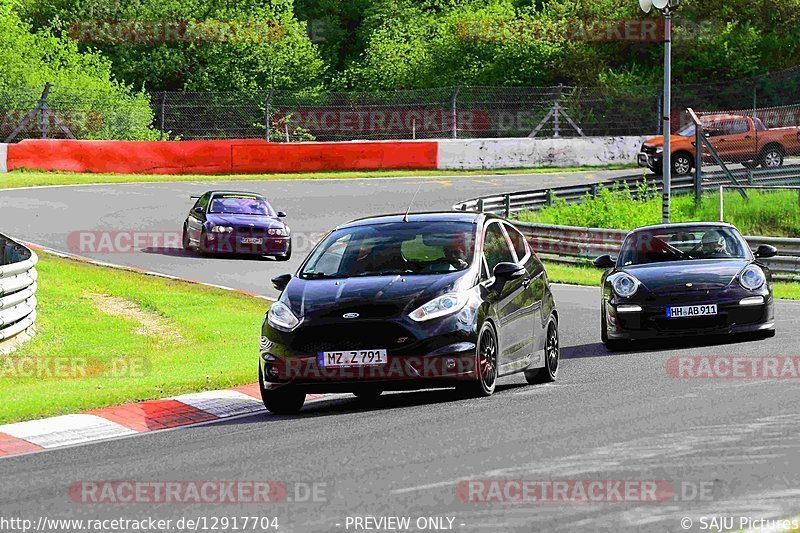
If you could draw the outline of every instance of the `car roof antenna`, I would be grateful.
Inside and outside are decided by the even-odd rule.
[[[408,222],[408,217],[411,209],[417,196],[421,189],[422,185],[421,183],[420,183],[417,190],[411,200],[403,218],[403,222]]]

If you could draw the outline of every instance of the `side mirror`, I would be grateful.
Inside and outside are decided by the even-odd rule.
[[[286,288],[293,276],[290,274],[284,274],[271,279],[273,285],[275,289],[281,292]]]
[[[497,281],[507,281],[525,276],[527,272],[524,266],[513,262],[501,262],[494,267],[493,274]]]
[[[769,258],[774,257],[779,253],[776,247],[770,245],[766,245],[762,244],[758,248],[755,253],[755,258]]]
[[[599,268],[606,269],[613,268],[616,264],[615,260],[609,255],[603,255],[596,258],[593,262],[594,266]]]
[[[203,214],[204,212],[203,208],[201,207],[195,207],[193,210],[194,213],[199,214]]]
[[[283,218],[287,217],[287,216],[286,212],[282,211],[278,211],[277,214],[277,215],[279,218]]]

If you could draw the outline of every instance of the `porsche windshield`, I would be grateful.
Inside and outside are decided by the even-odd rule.
[[[313,252],[301,274],[305,279],[410,274],[437,274],[460,271],[469,268],[473,257],[476,226],[470,223],[458,222],[396,222],[346,228],[331,233]]]
[[[637,231],[629,236],[624,242],[618,264],[623,266],[661,262],[703,259],[746,259],[748,255],[746,244],[738,232],[729,227],[701,226],[696,227],[686,226],[669,228]]]

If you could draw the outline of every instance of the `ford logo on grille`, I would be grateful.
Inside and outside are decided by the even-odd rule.
[[[354,319],[359,317],[360,316],[359,313],[345,313],[343,316],[343,318],[348,319]]]

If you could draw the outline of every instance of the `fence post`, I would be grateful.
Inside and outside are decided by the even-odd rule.
[[[590,193],[592,198],[596,198],[598,194],[598,184],[596,183],[592,183],[590,187]]]
[[[160,140],[163,140],[165,131],[165,107],[166,91],[162,91],[161,95],[160,112]]]
[[[504,200],[505,218],[510,218],[511,212],[511,196],[510,194],[506,194]]]
[[[265,128],[265,139],[268,143],[270,140],[270,110],[271,100],[276,89],[271,88],[266,99],[265,104],[264,122]]]
[[[455,90],[452,96],[451,103],[452,125],[452,138],[457,140],[458,136],[458,131],[457,108],[457,100],[461,87],[462,86],[458,85]]]
[[[50,82],[46,82],[40,100],[39,108],[40,110],[40,116],[39,121],[41,136],[42,139],[47,139],[47,135],[49,122],[48,106],[47,101],[52,84]]]
[[[554,202],[554,194],[552,189],[547,189],[546,194],[546,198],[547,204],[548,206],[552,206]]]
[[[481,197],[479,200],[478,198],[477,206],[478,212],[483,213],[484,209],[484,201]]]
[[[695,124],[695,160],[694,183],[695,200],[698,204],[702,198],[702,138],[703,134],[702,127],[702,123],[700,124]]]

